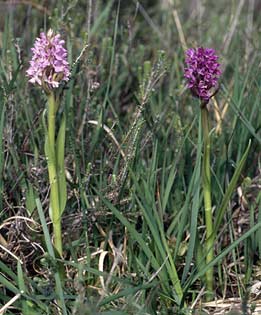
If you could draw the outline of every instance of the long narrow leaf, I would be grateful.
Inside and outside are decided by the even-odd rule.
[[[0,262],[0,269],[3,274],[7,275],[13,280],[16,282],[17,282],[17,275],[5,264],[1,261]]]
[[[198,221],[198,214],[200,206],[200,192],[201,170],[201,162],[202,142],[202,138],[201,133],[202,135],[200,119],[199,121],[199,126],[197,150],[197,154],[195,168],[193,174],[192,181],[193,179],[193,193],[192,208],[190,224],[190,238],[188,246],[188,249],[185,261],[186,261],[182,276],[182,283],[184,282],[186,278],[193,258],[193,254],[195,251],[195,247],[197,231]]]
[[[158,271],[161,267],[154,255],[146,243],[142,238],[140,234],[136,231],[135,227],[123,216],[121,212],[117,210],[115,206],[113,205],[102,196],[99,194],[101,199],[105,205],[109,208],[119,221],[127,228],[131,235],[133,239],[137,241],[144,253],[147,257],[151,264],[155,272],[158,272]],[[160,272],[159,277],[162,283],[163,289],[167,290],[166,289],[164,284],[166,280],[162,278],[162,272]]]
[[[0,283],[9,290],[15,294],[19,293],[20,292],[18,288],[16,287],[8,280],[2,275],[0,273]]]
[[[49,255],[54,259],[55,259],[55,255],[51,240],[48,229],[45,219],[44,214],[41,203],[39,199],[36,199],[36,204],[40,220],[43,230],[46,244]],[[59,273],[60,272],[55,272],[54,277],[55,275],[55,280],[56,284],[57,292],[62,309],[64,315],[67,315],[67,312],[64,299],[64,294],[63,292],[61,279]]]
[[[65,174],[64,155],[65,138],[66,124],[66,119],[64,114],[63,116],[60,127],[57,137],[56,147],[57,177],[58,184],[59,190],[59,197],[60,215],[62,215],[63,211],[64,211],[67,199],[66,180]]]
[[[25,284],[23,272],[22,267],[20,262],[18,261],[17,269],[18,279],[18,285],[21,292],[26,293],[27,293],[27,290]],[[30,303],[26,303],[28,302],[24,299],[22,299],[22,314],[32,314],[31,310],[30,309]]]
[[[232,98],[230,104],[233,110],[248,130],[255,138],[259,143],[260,144],[261,144],[261,140],[260,136],[256,133],[255,129],[249,121],[245,116],[242,111],[238,107],[236,103]],[[223,84],[222,87],[226,95],[229,95],[229,93],[225,86]]]
[[[250,229],[244,234],[239,238],[236,240],[229,246],[225,249],[209,263],[197,273],[188,280],[185,287],[187,289],[199,278],[203,276],[209,268],[210,268],[216,265],[217,264],[229,253],[237,246],[243,241],[249,237],[255,232],[259,229],[261,228],[261,222],[260,222],[254,226]]]
[[[4,121],[5,119],[5,107],[4,96],[1,89],[0,90],[0,207],[2,210],[3,187],[4,189],[3,182],[3,177],[4,161],[4,157],[3,140]]]
[[[217,232],[225,213],[228,204],[232,194],[236,186],[239,177],[241,173],[246,160],[251,146],[251,140],[250,140],[247,148],[239,163],[229,184],[227,188],[220,207],[218,211],[217,210],[217,215],[214,226],[214,234],[215,236]]]

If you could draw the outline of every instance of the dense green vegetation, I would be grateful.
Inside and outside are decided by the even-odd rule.
[[[147,314],[188,314],[195,310],[196,314],[228,312],[234,303],[241,314],[260,314],[260,308],[261,218],[261,135],[260,89],[261,79],[260,36],[261,26],[259,1],[223,0],[215,1],[169,0],[163,1],[101,0],[25,1],[0,3],[2,18],[0,22],[0,271],[0,308],[4,314],[100,314],[104,315]],[[67,204],[62,218],[63,256],[61,260],[53,244],[53,232],[49,212],[49,186],[47,165],[44,153],[44,134],[43,113],[46,107],[46,95],[41,89],[29,83],[26,74],[34,41],[40,32],[51,28],[60,33],[66,42],[72,74],[69,82],[60,88],[61,103],[57,116],[57,125],[66,114],[65,164],[67,187]],[[202,188],[202,161],[203,149],[199,102],[186,88],[184,77],[184,49],[199,46],[216,48],[223,71],[218,92],[208,105],[210,118],[212,201],[215,238],[214,259],[206,266],[204,202]],[[214,300],[225,299],[219,306],[206,301],[205,274],[212,266],[214,271]]]

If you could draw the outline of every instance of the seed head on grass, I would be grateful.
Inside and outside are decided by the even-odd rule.
[[[47,92],[55,88],[58,88],[61,81],[68,81],[70,74],[69,65],[67,59],[67,52],[64,46],[64,40],[62,40],[60,34],[56,34],[50,29],[46,34],[42,32],[39,38],[37,38],[32,49],[33,55],[31,60],[29,69],[26,72],[29,78],[29,82],[43,86],[46,92]]]
[[[214,49],[200,47],[195,49],[191,48],[186,51],[186,57],[185,61],[187,66],[185,69],[184,75],[187,81],[187,86],[191,91],[194,96],[199,98],[206,104],[213,95],[211,91],[212,89],[217,87],[219,78],[221,74],[220,65],[218,62],[218,57]]]

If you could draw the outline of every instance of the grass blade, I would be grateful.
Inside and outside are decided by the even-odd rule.
[[[41,224],[43,229],[45,240],[45,241],[49,255],[53,258],[54,262],[55,260],[55,255],[51,240],[47,226],[44,215],[41,203],[39,199],[36,199],[36,204]],[[66,308],[64,297],[63,289],[62,287],[62,283],[59,272],[58,271],[56,271],[54,275],[56,284],[57,293],[59,297],[59,302],[61,303],[61,307],[64,315],[68,315]],[[59,266],[57,266],[57,270],[58,270],[59,270]]]
[[[251,139],[248,144],[248,146],[244,154],[238,164],[236,168],[233,176],[227,188],[220,207],[217,212],[216,218],[214,226],[214,235],[216,235],[225,213],[228,204],[232,194],[233,193],[237,183],[239,177],[241,173],[248,155],[251,145]]]

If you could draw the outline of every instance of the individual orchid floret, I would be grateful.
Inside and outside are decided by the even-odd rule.
[[[220,65],[218,62],[218,57],[214,49],[210,48],[204,48],[200,47],[195,49],[191,48],[186,51],[186,57],[185,61],[187,66],[185,69],[184,75],[187,81],[187,86],[191,91],[194,96],[200,98],[204,103],[208,103],[209,99],[213,96],[212,89],[217,88],[218,84],[218,80],[221,74]]]
[[[39,38],[37,38],[32,49],[33,55],[31,60],[29,69],[26,72],[29,78],[29,82],[42,86],[47,92],[55,88],[58,88],[61,81],[68,81],[70,74],[69,65],[67,59],[67,51],[64,47],[65,42],[61,38],[60,34],[56,34],[50,29],[47,34],[42,32]]]

